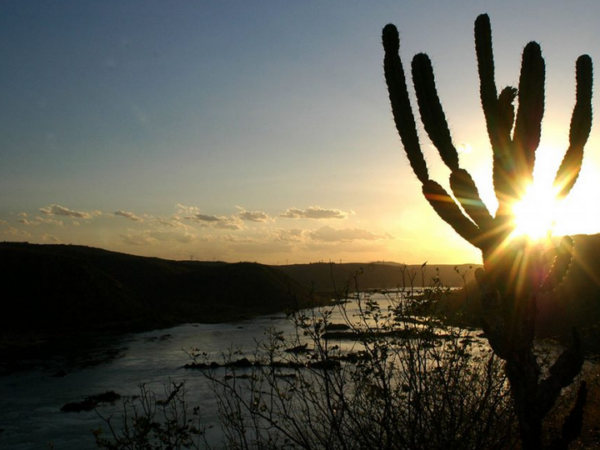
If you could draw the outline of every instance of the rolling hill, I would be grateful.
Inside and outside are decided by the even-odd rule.
[[[385,262],[374,262],[372,263],[317,263],[277,266],[277,268],[305,286],[317,292],[324,292],[343,291],[347,286],[353,291],[357,285],[360,290],[375,289],[392,289],[396,288],[430,286],[434,277],[439,277],[443,286],[456,287],[462,287],[467,282],[474,278],[474,269],[482,266],[478,264],[442,265],[408,265]],[[464,281],[460,274],[465,274]]]
[[[474,269],[480,265],[406,265],[393,263],[321,263],[275,266],[247,263],[176,261],[136,256],[76,245],[44,245],[5,242],[0,244],[0,275],[2,282],[2,294],[0,298],[0,352],[10,342],[23,341],[23,336],[63,337],[88,333],[142,331],[193,322],[213,323],[236,320],[325,302],[335,291],[342,292],[346,289],[393,289],[399,287],[430,285],[433,278],[438,276],[444,286],[462,287],[465,282],[471,285],[468,309],[475,320],[481,315],[473,280]],[[548,336],[564,335],[575,324],[590,342],[600,341],[600,235],[575,236],[575,259],[563,284],[558,290],[538,303],[541,331]]]
[[[96,329],[141,330],[156,328],[187,322],[222,322],[309,305],[312,300],[308,290],[285,274],[271,267],[254,263],[240,263],[230,264],[215,262],[175,261],[135,256],[87,247],[71,245],[40,245],[21,243],[0,243],[0,271],[2,282],[0,328],[4,334],[36,331],[53,332]]]

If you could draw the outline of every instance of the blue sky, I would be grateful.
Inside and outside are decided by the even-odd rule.
[[[420,2],[301,1],[72,1],[3,2],[0,6],[0,240],[91,245],[135,254],[180,259],[248,260],[274,264],[323,260],[457,263],[480,261],[480,256],[432,212],[421,195],[419,183],[411,173],[393,125],[382,70],[381,28],[390,21],[400,28],[402,56],[406,67],[415,52],[427,52],[433,61],[440,95],[456,142],[462,143],[461,163],[470,170],[492,205],[490,151],[480,108],[472,26],[477,14],[488,12],[493,28],[498,86],[517,85],[521,50],[530,39],[540,41],[547,66],[546,107],[542,145],[536,169],[542,181],[552,175],[566,148],[570,115],[574,101],[574,63],[579,54],[588,53],[595,61],[600,45],[600,4],[594,1]],[[580,183],[558,215],[555,233],[596,233],[600,228],[600,216],[588,193],[600,189],[598,127],[593,127]],[[447,184],[448,174],[422,137],[435,179]]]

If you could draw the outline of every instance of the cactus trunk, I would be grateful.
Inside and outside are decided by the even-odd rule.
[[[529,243],[526,238],[515,239],[512,234],[515,227],[512,205],[522,197],[532,178],[536,152],[540,142],[544,103],[545,65],[539,44],[530,42],[524,49],[518,90],[510,86],[497,93],[490,21],[488,15],[480,15],[475,22],[475,43],[480,83],[481,102],[493,154],[493,184],[499,206],[494,217],[487,209],[470,174],[459,166],[459,159],[436,88],[431,61],[426,54],[417,54],[412,61],[412,74],[420,115],[426,132],[450,171],[450,184],[454,198],[438,183],[429,179],[427,167],[420,145],[399,51],[400,43],[396,28],[390,24],[383,29],[384,69],[395,123],[407,156],[416,175],[423,185],[423,194],[439,216],[462,237],[482,251],[484,269],[476,273],[482,299],[484,328],[490,345],[496,354],[504,360],[514,402],[523,449],[543,449],[542,434],[544,419],[566,386],[570,385],[581,370],[583,359],[577,332],[573,332],[573,343],[556,361],[545,379],[533,350],[538,295],[556,288],[565,276],[571,263],[573,252],[573,241],[568,237],[564,238],[557,250],[553,266],[548,270],[541,246]],[[577,60],[576,81],[576,102],[571,121],[569,146],[555,179],[558,199],[565,197],[574,185],[582,165],[583,150],[591,129],[592,63],[588,55],[583,55]],[[562,433],[552,443],[552,449],[566,449],[579,433],[587,389],[582,383],[575,407],[565,420]],[[518,98],[518,109],[515,114],[514,102]]]

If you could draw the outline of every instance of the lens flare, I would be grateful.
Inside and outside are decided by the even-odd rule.
[[[521,200],[513,205],[514,221],[514,227],[513,237],[526,237],[533,241],[539,241],[547,238],[551,236],[554,228],[557,203],[555,192],[551,189],[546,188],[534,184],[529,187]]]

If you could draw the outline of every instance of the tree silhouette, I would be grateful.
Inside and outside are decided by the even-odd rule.
[[[579,435],[587,392],[585,382],[581,383],[575,405],[565,420],[562,433],[550,442],[543,442],[542,423],[564,388],[570,385],[581,370],[583,359],[579,337],[574,329],[572,343],[544,374],[534,351],[535,322],[539,294],[553,289],[561,283],[571,263],[573,252],[573,240],[565,236],[558,247],[553,265],[549,268],[542,247],[515,235],[515,220],[513,206],[524,197],[527,186],[531,183],[536,151],[539,145],[544,107],[545,64],[539,44],[531,42],[524,48],[518,89],[508,86],[498,92],[495,84],[491,28],[488,15],[480,15],[475,22],[475,42],[480,83],[480,97],[493,153],[493,184],[499,207],[493,216],[486,207],[470,174],[460,167],[458,153],[454,145],[437,92],[431,61],[426,54],[417,54],[412,61],[412,76],[422,123],[432,143],[451,172],[450,181],[452,196],[439,184],[430,178],[419,140],[399,52],[398,30],[390,24],[383,28],[384,68],[394,120],[413,171],[421,182],[423,194],[440,217],[462,237],[481,250],[484,268],[476,273],[484,311],[483,326],[490,345],[496,354],[504,360],[517,415],[523,448],[536,450],[544,448],[565,449]],[[555,178],[554,185],[558,199],[566,197],[577,180],[582,164],[583,150],[591,129],[592,111],[592,61],[588,55],[578,57],[576,65],[576,104],[571,118],[569,145]]]

